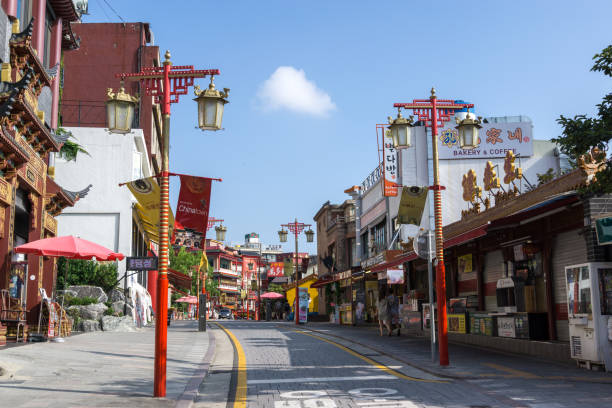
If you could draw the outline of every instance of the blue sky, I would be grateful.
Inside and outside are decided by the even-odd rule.
[[[196,107],[190,96],[173,106],[171,126],[171,171],[225,179],[213,185],[211,215],[227,220],[228,241],[242,242],[245,233],[257,231],[265,243],[278,244],[278,226],[295,218],[307,224],[325,201],[340,202],[348,198],[342,190],[360,182],[378,165],[375,126],[393,112],[392,103],[428,97],[430,88],[435,85],[439,98],[460,99],[475,103],[478,116],[525,115],[532,117],[536,139],[550,139],[561,132],[555,120],[559,115],[592,114],[601,97],[609,91],[610,81],[600,74],[590,72],[592,56],[610,44],[611,1],[505,1],[437,2],[336,0],[300,2],[259,0],[225,1],[91,0],[85,22],[121,22],[106,2],[127,22],[149,22],[162,52],[169,48],[174,65],[194,64],[198,69],[219,68],[222,74],[215,81],[218,87],[231,87],[222,133],[202,132],[196,129]],[[171,200],[176,203],[179,186],[177,181],[172,183]],[[306,245],[303,234],[300,248],[316,254],[315,245]],[[293,250],[291,239],[285,249]]]

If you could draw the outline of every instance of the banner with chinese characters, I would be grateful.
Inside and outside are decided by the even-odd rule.
[[[277,277],[283,277],[284,275],[284,263],[282,262],[271,262],[269,266],[269,269],[267,274],[268,278]]]
[[[517,156],[524,157],[528,157],[533,155],[532,122],[494,123],[482,123],[482,127],[479,131],[479,136],[480,142],[476,148],[472,149],[462,149],[459,144],[458,133],[455,122],[451,121],[446,123],[444,128],[439,131],[438,144],[439,159],[465,159],[480,158],[485,159],[505,157],[507,152],[511,149]]]
[[[181,185],[176,213],[176,220],[182,224],[184,228],[188,228],[202,233],[203,237],[202,242],[205,242],[208,220],[211,189],[211,184],[212,180],[208,178],[180,175]]]
[[[397,182],[399,169],[397,160],[398,160],[397,150],[395,149],[390,132],[383,129],[383,142],[384,146],[383,155],[383,196],[397,196],[398,192]]]

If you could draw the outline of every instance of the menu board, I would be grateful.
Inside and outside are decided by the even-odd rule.
[[[463,334],[467,333],[466,317],[465,312],[461,314],[447,314],[448,324],[448,331],[455,333],[463,333]]]
[[[509,317],[498,316],[497,321],[498,337],[506,337],[513,338],[516,336],[515,325],[515,320],[514,316]]]
[[[495,318],[484,313],[477,314],[473,312],[470,316],[470,333],[473,334],[483,335],[490,336],[494,336],[496,327],[494,323]]]

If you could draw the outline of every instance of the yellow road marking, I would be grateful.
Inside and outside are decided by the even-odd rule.
[[[246,408],[247,386],[247,382],[246,359],[244,351],[238,339],[230,331],[220,324],[216,323],[230,338],[236,349],[238,358],[236,391],[234,401],[233,408]]]
[[[497,364],[493,363],[481,363],[484,365],[497,370],[511,374],[514,376],[522,378],[534,379],[538,378],[542,378],[542,377],[525,371],[514,369]]]
[[[340,344],[328,339],[303,331],[298,330],[294,330],[295,332],[303,334],[323,341],[333,345],[354,356],[357,357],[383,371],[398,378],[406,380],[419,382],[438,383],[449,383],[449,381],[439,380],[434,380],[422,379],[414,377],[408,376],[375,361],[348,348]]]

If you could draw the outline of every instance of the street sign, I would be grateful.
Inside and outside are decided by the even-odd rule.
[[[413,241],[413,248],[418,257],[425,259],[433,259],[435,256],[434,248],[436,243],[432,242],[430,247],[429,240],[433,238],[433,234],[431,234],[429,230],[420,231]],[[429,253],[431,247],[431,255]]]
[[[126,257],[126,270],[131,271],[148,270],[146,271],[154,270],[158,269],[158,257]]]

